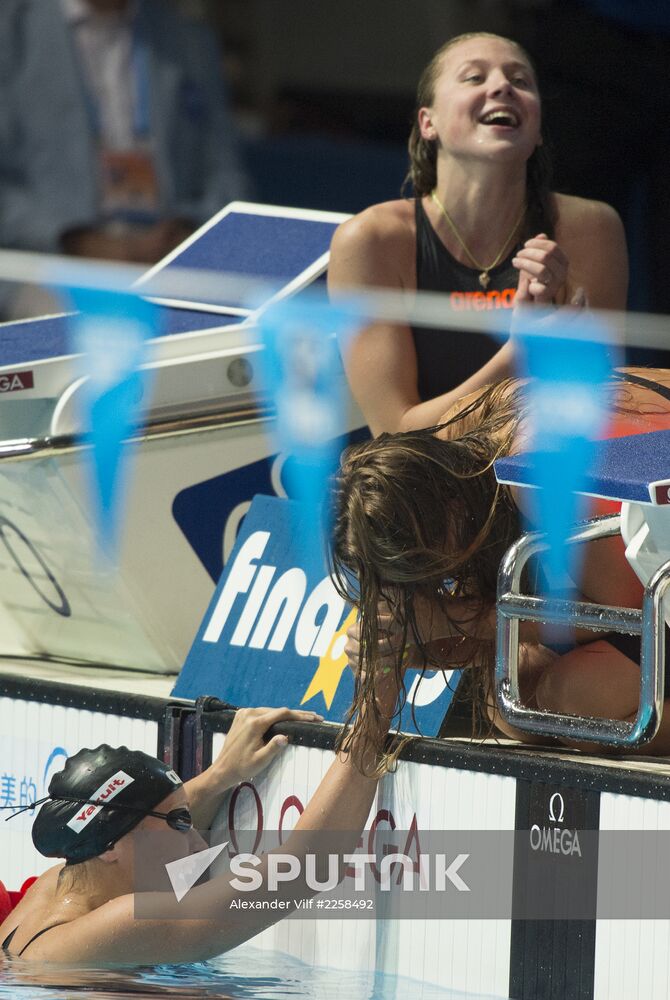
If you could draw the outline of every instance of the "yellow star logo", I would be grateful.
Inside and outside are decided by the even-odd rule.
[[[303,704],[322,692],[328,710],[330,709],[343,673],[347,666],[347,659],[344,650],[347,629],[356,622],[357,610],[353,608],[340,627],[333,635],[326,652],[320,659],[319,664],[301,702]]]

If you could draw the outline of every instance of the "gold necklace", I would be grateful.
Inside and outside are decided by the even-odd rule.
[[[438,206],[445,218],[458,242],[467,256],[477,269],[481,270],[479,277],[479,282],[483,289],[487,288],[490,282],[489,272],[499,263],[512,238],[516,232],[525,214],[526,208],[525,203],[513,227],[495,258],[487,267],[475,258],[465,243],[452,219],[437,195],[434,189],[430,195],[434,203]]]

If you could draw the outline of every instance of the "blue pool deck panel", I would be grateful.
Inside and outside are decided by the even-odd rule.
[[[331,239],[337,226],[349,216],[343,214],[233,202],[210,220],[179,247],[144,276],[144,281],[175,268],[250,277],[267,284],[267,289],[259,299],[250,302],[246,292],[236,293],[234,289],[226,288],[226,301],[204,300],[195,294],[187,299],[161,297],[158,301],[171,306],[187,305],[212,311],[237,312],[248,315],[266,304],[269,299],[296,291],[313,281],[326,269]]]
[[[594,496],[615,500],[662,505],[670,505],[670,430],[660,430],[641,434],[628,436],[598,442],[596,456],[592,467],[587,471],[585,484],[582,492]],[[538,453],[529,452],[499,460],[494,464],[497,482],[518,486],[535,486],[535,465]],[[555,455],[555,460],[560,463],[561,453]]]
[[[71,355],[72,351],[69,343],[70,313],[55,316],[0,325],[0,370]],[[194,310],[163,307],[160,311],[160,319],[157,337],[166,338],[199,331],[203,331],[241,323],[244,318],[238,315],[206,312]]]
[[[332,236],[339,223],[349,216],[332,213],[233,202],[215,216],[184,243],[145,274],[136,287],[140,293],[142,282],[161,272],[169,293],[171,268],[213,273],[216,288],[216,274],[233,275],[233,281],[222,281],[222,286],[231,293],[229,303],[210,304],[173,298],[156,300],[160,307],[159,328],[154,340],[158,358],[186,358],[200,351],[210,352],[222,348],[233,333],[240,345],[253,325],[254,314],[242,291],[236,294],[234,275],[245,275],[267,284],[264,299],[253,304],[256,309],[264,306],[277,295],[283,296],[299,292],[313,281],[319,281],[326,269]],[[74,377],[69,331],[71,313],[0,325],[0,374],[19,373],[24,380],[20,399],[58,397]],[[180,291],[175,272],[174,295]]]
[[[331,213],[232,202],[178,248],[147,272],[142,281],[164,270],[190,268],[195,270],[244,275],[268,282],[268,296],[298,291],[321,276],[326,268],[330,243],[334,230],[347,216]],[[0,370],[70,355],[68,313],[0,325]],[[242,306],[242,298],[234,296],[228,304],[209,304],[163,298],[158,337],[172,337],[241,323],[253,310]]]

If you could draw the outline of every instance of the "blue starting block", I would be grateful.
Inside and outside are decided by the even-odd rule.
[[[596,464],[586,474],[587,481],[584,492],[593,496],[627,502],[660,505],[670,505],[670,430],[660,430],[637,435],[616,438],[599,442]],[[534,478],[535,457],[533,452],[501,459],[496,462],[495,469],[498,482],[518,486],[533,486]]]
[[[196,356],[207,354],[212,360],[218,355],[234,357],[256,349],[255,315],[276,298],[295,294],[323,275],[327,267],[330,241],[337,225],[348,217],[342,214],[233,202],[143,276],[139,285],[160,273],[168,285],[172,270],[188,268],[199,271],[252,277],[265,283],[265,297],[250,305],[237,295],[233,283],[226,283],[226,300],[192,300],[179,296],[160,298],[159,334],[150,345],[149,365],[156,369],[153,409],[207,402],[213,404],[223,395],[258,392],[260,386],[256,378],[216,380],[217,388],[203,399],[196,396],[207,383],[199,371],[196,379],[189,378],[190,364]],[[28,401],[39,399],[57,400],[69,389],[77,375],[68,340],[70,317],[66,314],[0,325],[0,380],[5,379],[1,402],[21,402],[24,433],[47,432],[51,436],[75,430],[54,401],[58,419],[47,427],[26,427]],[[4,407],[0,415],[0,439],[11,437],[10,407]],[[179,364],[179,379],[164,367],[171,361]]]
[[[233,202],[216,215],[145,275],[142,281],[147,281],[160,274],[169,276],[171,271],[178,269],[208,272],[217,271],[229,275],[250,276],[267,285],[268,294],[264,302],[258,302],[255,308],[266,307],[271,298],[294,294],[322,275],[327,268],[330,242],[337,225],[349,217],[343,214]],[[250,316],[254,311],[244,296],[231,289],[224,303],[188,297],[158,298],[157,302],[173,307]]]
[[[626,556],[645,588],[642,610],[531,596],[521,593],[521,574],[531,558],[549,548],[542,532],[525,533],[506,553],[499,570],[497,604],[498,617],[497,638],[496,693],[502,718],[522,730],[579,741],[587,741],[625,748],[636,747],[650,740],[658,730],[663,711],[665,672],[665,595],[670,585],[670,429],[598,442],[594,465],[587,472],[583,493],[623,503],[620,514],[591,519],[576,526],[568,541],[572,545],[621,534],[626,544]],[[627,633],[641,636],[641,685],[638,712],[634,723],[551,713],[526,708],[521,702],[519,690],[519,624],[523,620],[550,624],[567,622],[579,627],[605,632]],[[536,455],[531,452],[498,460],[495,465],[496,479],[502,484],[532,488]]]

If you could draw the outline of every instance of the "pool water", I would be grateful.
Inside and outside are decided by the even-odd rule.
[[[69,972],[20,963],[0,964],[0,1000],[107,1000],[111,997],[129,997],[138,1000],[144,997],[171,996],[186,1000],[209,997],[236,1000],[390,1000],[493,1000],[478,994],[456,992],[405,978],[371,972],[352,972],[319,967],[315,968],[285,954],[244,946],[221,958],[205,963],[126,970],[78,970]]]

